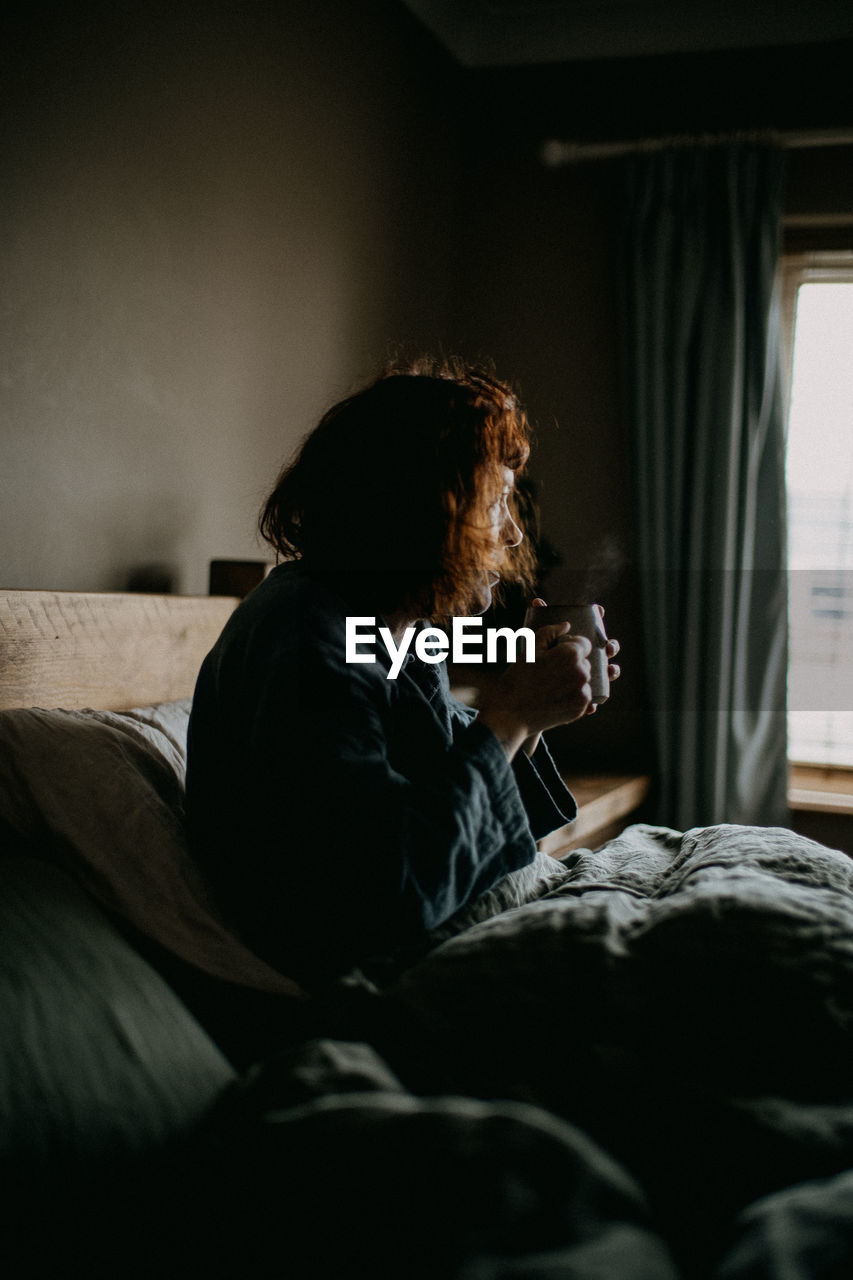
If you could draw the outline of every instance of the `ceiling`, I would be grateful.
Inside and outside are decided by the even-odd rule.
[[[464,67],[516,66],[557,62],[814,43],[853,38],[853,4],[848,0],[564,0],[401,0]]]

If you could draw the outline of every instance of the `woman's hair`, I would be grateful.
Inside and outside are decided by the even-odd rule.
[[[348,584],[353,594],[377,611],[413,605],[423,617],[438,618],[466,612],[473,585],[485,567],[499,568],[503,578],[529,585],[534,568],[527,542],[496,557],[490,544],[491,508],[504,491],[504,468],[520,471],[530,453],[528,420],[510,389],[490,374],[458,363],[422,360],[414,364],[390,366],[369,386],[329,409],[282,473],[261,512],[259,529],[281,559],[297,559]]]

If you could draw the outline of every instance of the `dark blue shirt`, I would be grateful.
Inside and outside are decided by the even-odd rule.
[[[575,817],[576,808],[543,742],[531,759],[520,751],[511,767],[494,734],[450,695],[446,667],[409,658],[397,679],[387,679],[391,661],[380,641],[373,665],[345,662],[346,607],[339,595],[296,562],[280,566],[238,607],[201,668],[190,721],[187,790],[188,823],[193,853],[225,918],[257,953],[310,990],[357,964],[406,950],[505,874],[532,861],[536,839]]]

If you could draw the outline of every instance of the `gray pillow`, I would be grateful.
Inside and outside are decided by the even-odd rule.
[[[0,1160],[22,1171],[29,1167],[52,1168],[59,1161],[77,1166],[107,1156],[133,1155],[155,1148],[194,1124],[235,1075],[227,1061],[159,975],[121,937],[95,902],[60,868],[33,857],[7,853],[0,857]]]

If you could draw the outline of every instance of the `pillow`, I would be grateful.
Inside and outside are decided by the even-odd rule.
[[[198,1123],[234,1078],[234,1070],[163,979],[129,946],[86,892],[59,866],[13,852],[0,859],[0,952],[0,1167],[37,1173],[40,1183],[63,1163],[79,1172],[100,1157],[137,1154],[159,1146]],[[13,1188],[4,1181],[4,1212]]]
[[[300,988],[247,949],[218,916],[188,850],[183,829],[183,801],[190,699],[127,711],[15,709],[0,712],[0,818],[19,833],[61,859],[102,904],[169,951],[215,977],[264,991],[301,996]]]

